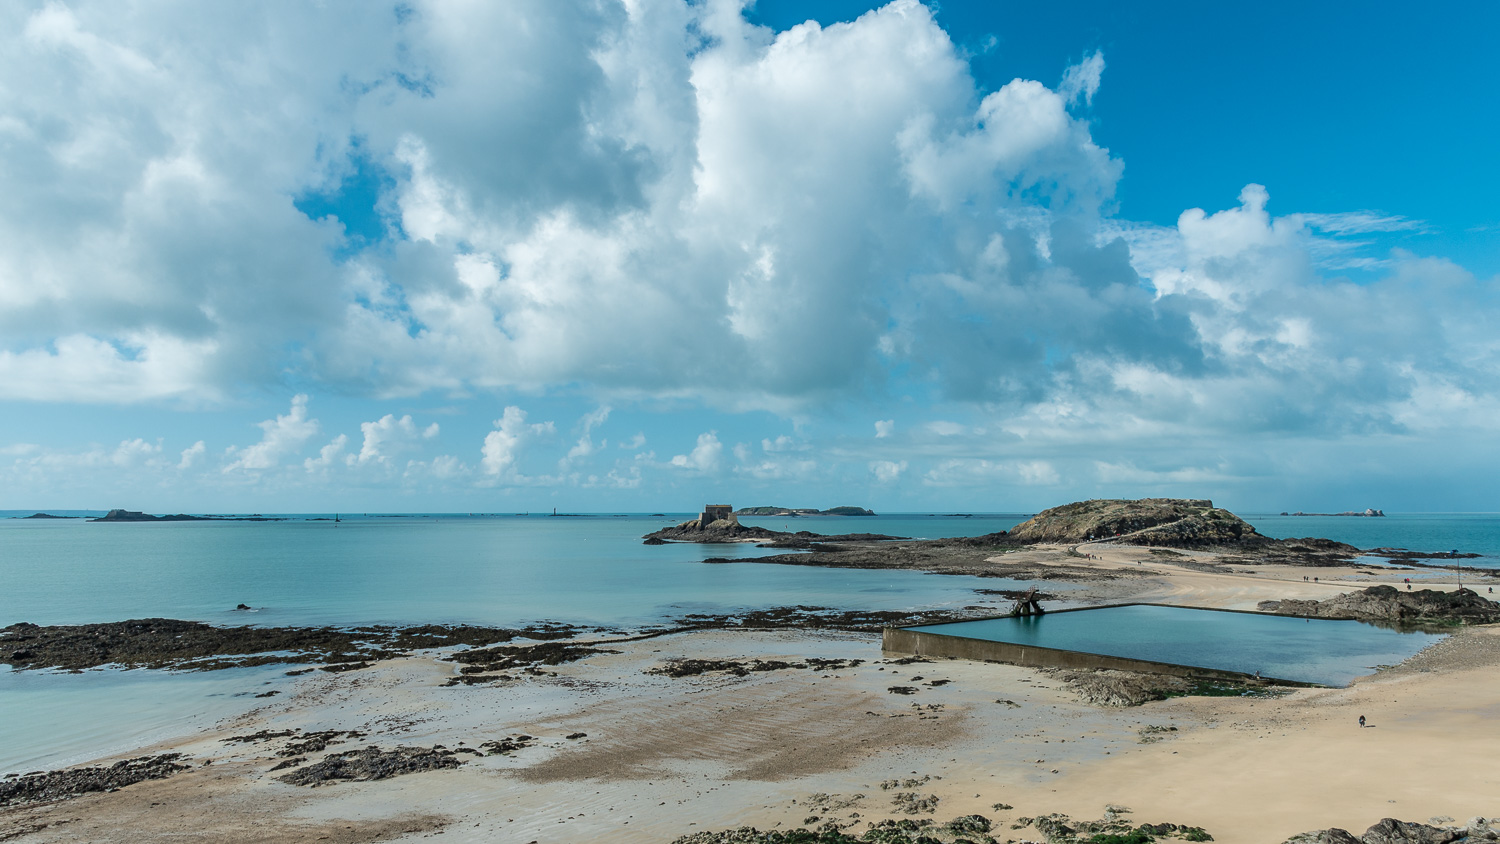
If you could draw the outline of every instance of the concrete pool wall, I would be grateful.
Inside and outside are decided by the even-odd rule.
[[[886,654],[986,661],[1038,668],[1105,669],[1161,674],[1202,680],[1251,681],[1297,687],[1311,687],[1319,684],[1254,675],[1242,672],[1022,644],[900,628],[887,627],[882,630],[882,652]],[[1238,613],[1248,611],[1142,603],[1131,603],[1096,607],[1083,607],[1049,611],[1048,615],[1132,606],[1156,606]],[[973,621],[1009,618],[1011,616],[994,616],[987,619],[969,619]],[[1250,615],[1270,615],[1254,612]]]

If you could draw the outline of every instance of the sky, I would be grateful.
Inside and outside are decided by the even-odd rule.
[[[1093,497],[1202,496],[1239,511],[1500,511],[1500,204],[1500,113],[1492,46],[1500,4],[983,2],[544,0],[503,2],[19,2],[0,5],[0,509],[136,509],[154,512],[688,512],[705,504],[869,507],[884,512],[1024,512]]]

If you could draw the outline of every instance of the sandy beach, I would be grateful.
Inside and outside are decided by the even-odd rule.
[[[1500,815],[1500,775],[1489,761],[1500,756],[1500,629],[1471,627],[1405,662],[1340,689],[1300,689],[1270,698],[1184,697],[1120,709],[1088,705],[1053,674],[1013,666],[959,661],[912,662],[881,654],[879,635],[807,630],[703,631],[611,644],[606,653],[489,685],[444,685],[456,668],[433,653],[384,661],[367,670],[303,676],[292,690],[211,731],[143,750],[140,754],[183,753],[191,770],[109,792],[0,810],[0,840],[30,842],[99,841],[395,841],[445,835],[447,840],[525,842],[669,842],[688,833],[748,826],[766,830],[839,824],[855,835],[884,819],[987,817],[996,840],[1042,841],[1042,833],[1019,820],[1054,813],[1097,820],[1111,807],[1133,822],[1200,826],[1220,842],[1278,842],[1303,831],[1340,825],[1357,833],[1384,817],[1418,820]],[[1142,548],[1097,544],[1020,553],[1130,576],[1084,584],[1067,596],[1073,602],[1134,600],[1243,610],[1269,599],[1322,598],[1381,582],[1400,586],[1411,570],[1356,567],[1310,568],[1219,564],[1211,554],[1155,555]],[[461,765],[375,781],[298,786],[278,780],[288,744],[317,731],[342,731],[318,756],[366,747],[444,747]],[[685,659],[774,660],[807,667],[672,677],[650,671]],[[1453,589],[1453,572],[1422,570],[1424,587]],[[846,660],[821,670],[811,659]],[[248,741],[230,738],[291,732]]]

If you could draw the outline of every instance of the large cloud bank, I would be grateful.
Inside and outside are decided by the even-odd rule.
[[[375,397],[567,388],[615,402],[668,395],[723,409],[761,408],[793,416],[825,403],[907,395],[979,409],[1010,435],[1040,441],[1188,439],[1206,432],[1408,433],[1438,426],[1487,428],[1496,417],[1497,344],[1479,315],[1495,313],[1494,286],[1443,260],[1401,254],[1357,258],[1358,236],[1411,223],[1369,215],[1272,217],[1265,188],[1250,184],[1228,211],[1186,211],[1174,229],[1117,220],[1112,199],[1125,165],[1092,138],[1086,109],[1109,72],[1101,55],[1062,70],[1056,88],[1021,78],[985,94],[928,7],[900,0],[844,25],[805,24],[778,34],[747,24],[737,2],[517,2],[376,4],[18,3],[0,11],[0,399],[40,401],[214,403],[248,389],[286,383]],[[481,473],[504,478],[532,425],[508,412],[484,446]],[[284,443],[312,437],[301,404],[231,464],[253,469]],[[369,429],[354,462],[381,464],[391,444],[416,437],[409,421],[386,417]],[[679,463],[705,471],[721,462],[718,440],[707,434]],[[1337,269],[1374,261],[1374,283],[1336,280]],[[907,466],[895,453],[869,465],[882,480],[896,480]],[[987,472],[982,460],[949,473]],[[1045,482],[1050,469],[1015,468]]]

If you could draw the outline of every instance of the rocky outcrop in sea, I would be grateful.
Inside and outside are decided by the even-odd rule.
[[[806,547],[813,542],[850,541],[881,541],[901,539],[901,537],[864,533],[855,534],[823,535],[807,531],[785,532],[741,524],[733,514],[725,518],[708,521],[701,517],[653,532],[644,537],[644,544],[655,545],[670,542],[684,542],[709,544],[751,542],[766,542],[777,543],[779,547]]]
[[[1364,620],[1404,624],[1484,624],[1500,622],[1500,604],[1487,599],[1468,589],[1460,589],[1450,592],[1426,589],[1407,592],[1388,585],[1379,585],[1321,601],[1288,599],[1261,602],[1257,609],[1287,615]]]

